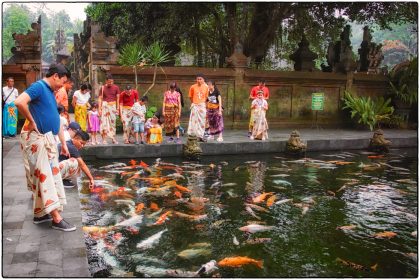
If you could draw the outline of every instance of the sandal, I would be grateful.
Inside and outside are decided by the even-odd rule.
[[[125,139],[124,144],[130,144],[130,141],[126,140]],[[112,142],[115,144],[116,144],[114,141]]]
[[[217,137],[217,142],[223,142],[223,138],[219,137],[218,139]]]

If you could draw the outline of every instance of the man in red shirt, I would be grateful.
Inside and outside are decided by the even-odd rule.
[[[266,100],[270,99],[269,98],[269,90],[265,85],[265,81],[264,79],[260,79],[257,86],[254,86],[251,90],[249,98],[251,102],[258,97],[257,96],[258,91],[262,90],[263,92],[263,98]],[[251,109],[251,113],[249,125],[248,137],[250,137],[252,133],[254,122],[254,109]]]
[[[119,87],[113,84],[114,82],[112,75],[108,74],[106,78],[105,85],[100,88],[99,97],[99,104],[98,113],[101,118],[100,128],[101,134],[103,140],[103,144],[107,144],[106,140],[106,136],[110,137],[115,145],[119,143],[115,140],[116,130],[116,117],[119,113],[119,103],[120,91]]]
[[[137,102],[139,98],[138,95],[139,95],[137,90],[131,88],[131,86],[127,86],[125,91],[122,92],[120,96],[120,115],[123,126],[124,138],[124,143],[126,144],[130,144],[129,140],[131,133],[131,129],[132,125],[131,120],[132,118],[131,109],[135,102]]]

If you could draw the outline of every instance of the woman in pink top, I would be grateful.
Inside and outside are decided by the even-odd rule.
[[[179,130],[181,110],[181,104],[180,93],[176,91],[176,83],[172,82],[170,85],[169,90],[164,93],[164,96],[162,113],[164,117],[164,128],[167,136],[172,136],[176,134],[177,142],[179,142]]]

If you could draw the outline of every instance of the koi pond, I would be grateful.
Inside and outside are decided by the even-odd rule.
[[[395,149],[388,154],[382,155],[362,151],[307,153],[305,158],[289,158],[279,154],[214,157],[205,157],[199,162],[188,162],[177,158],[112,161],[97,161],[89,165],[97,184],[91,191],[85,182],[80,190],[84,232],[92,276],[109,277],[323,277],[418,277],[417,253],[418,249],[417,226],[418,193],[417,188],[418,167],[417,150]]]

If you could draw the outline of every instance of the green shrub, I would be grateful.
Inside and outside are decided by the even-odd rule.
[[[345,104],[343,110],[347,108],[351,110],[351,118],[358,117],[358,124],[368,125],[371,131],[377,124],[379,127],[379,122],[383,121],[390,118],[389,117],[394,113],[394,109],[391,105],[390,107],[391,99],[386,100],[382,97],[375,101],[368,97],[357,97],[353,96],[350,92],[346,91],[343,100]]]

